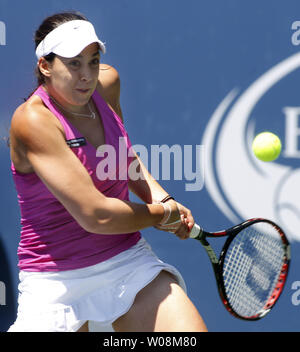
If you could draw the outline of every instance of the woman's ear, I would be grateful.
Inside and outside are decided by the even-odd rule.
[[[38,66],[40,71],[44,76],[49,78],[51,75],[50,65],[52,65],[43,57],[41,57],[38,61]]]

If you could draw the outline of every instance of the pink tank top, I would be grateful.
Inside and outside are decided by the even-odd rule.
[[[18,248],[19,268],[26,271],[59,271],[76,269],[96,264],[106,260],[129,248],[137,243],[141,236],[140,232],[128,233],[116,235],[105,235],[89,233],[82,228],[47,188],[35,173],[23,174],[15,170],[13,163],[10,163],[17,192],[21,215],[21,236]],[[108,106],[104,100],[95,89],[92,98],[96,105],[102,120],[105,136],[105,144],[113,146],[116,152],[116,167],[108,179],[100,180],[97,176],[97,165],[108,155],[97,156],[95,147],[90,144],[80,133],[54,106],[45,90],[40,86],[35,92],[49,109],[60,121],[65,131],[66,142],[85,167],[93,181],[96,188],[108,197],[118,198],[122,200],[129,200],[128,181],[126,175],[131,159],[126,157],[124,150],[128,151],[131,144],[123,124],[119,117]],[[124,142],[119,149],[119,138]],[[77,142],[83,141],[86,145],[81,145]]]

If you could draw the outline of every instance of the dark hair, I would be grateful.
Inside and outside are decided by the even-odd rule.
[[[60,25],[67,22],[74,20],[88,20],[85,16],[78,12],[63,12],[61,13],[57,13],[46,18],[44,20],[36,31],[34,36],[35,46],[36,49],[39,44],[49,33]],[[38,65],[35,70],[35,74],[37,78],[38,85],[45,83],[45,78],[40,71]],[[55,53],[51,53],[44,57],[47,61],[52,62],[55,57]]]

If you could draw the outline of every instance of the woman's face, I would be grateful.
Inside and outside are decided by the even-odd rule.
[[[47,82],[46,86],[51,96],[67,106],[71,105],[74,106],[80,106],[84,105],[88,102],[97,86],[99,71],[100,56],[99,51],[99,47],[97,43],[92,43],[83,50],[78,56],[71,58],[66,58],[56,55],[54,59],[51,63],[47,63],[48,67]]]

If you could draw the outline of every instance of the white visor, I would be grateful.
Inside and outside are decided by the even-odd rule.
[[[71,58],[79,55],[82,50],[89,45],[94,42],[98,43],[102,52],[105,53],[106,49],[104,43],[100,41],[97,35],[93,26],[90,22],[83,20],[72,20],[61,25],[56,28],[52,31],[41,41],[36,50],[36,55],[38,59],[51,53],[51,52],[60,56],[67,58]]]

